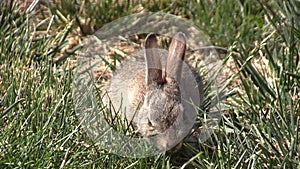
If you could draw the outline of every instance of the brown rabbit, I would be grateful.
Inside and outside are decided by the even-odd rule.
[[[145,50],[136,54],[128,60],[123,62],[121,68],[117,70],[110,84],[109,88],[108,95],[112,103],[115,107],[120,107],[123,114],[128,120],[133,122],[133,124],[139,133],[150,141],[160,150],[167,150],[173,147],[183,140],[190,131],[193,126],[197,113],[195,107],[200,106],[203,100],[203,87],[202,80],[199,74],[184,61],[186,46],[185,33],[179,32],[173,38],[168,51],[159,48],[155,34],[150,32],[145,40]]]

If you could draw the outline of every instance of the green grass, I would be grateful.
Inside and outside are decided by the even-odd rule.
[[[75,35],[86,36],[112,20],[143,10],[167,12],[187,18],[210,36],[213,44],[228,49],[227,54],[224,58],[224,64],[231,58],[238,69],[232,77],[228,77],[228,84],[236,84],[228,87],[233,94],[228,95],[226,102],[226,109],[218,126],[210,140],[199,145],[199,149],[195,150],[195,154],[184,166],[188,164],[198,168],[300,168],[300,143],[299,139],[300,115],[300,2],[295,0],[287,1],[280,0],[276,1],[231,0],[219,1],[171,1],[164,0],[151,3],[143,1],[139,9],[137,2],[132,0],[117,2],[113,1],[99,2],[95,0],[75,1],[67,1],[63,0],[50,3],[43,0],[32,13],[27,13],[19,1],[1,1],[0,16],[0,151],[0,168],[126,168],[178,168],[173,160],[180,152],[170,152],[152,157],[138,159],[119,157],[99,148],[92,141],[81,129],[74,109],[72,93],[73,72],[72,55],[79,46],[75,46],[66,52],[62,49],[71,43],[69,38]]]

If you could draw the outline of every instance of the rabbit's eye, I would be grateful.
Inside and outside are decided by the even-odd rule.
[[[148,127],[149,131],[154,131],[155,129],[155,128],[151,121],[148,119],[148,125],[149,129]]]
[[[153,126],[150,120],[148,118],[148,125],[152,127],[153,127]]]

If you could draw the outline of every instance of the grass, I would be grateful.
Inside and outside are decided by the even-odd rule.
[[[29,7],[18,1],[1,1],[0,20],[0,168],[166,168],[179,168],[183,166],[191,165],[197,168],[300,168],[299,154],[300,150],[299,132],[300,124],[300,66],[299,62],[300,36],[300,2],[295,0],[287,1],[255,1],[251,0],[199,1],[166,1],[143,1],[139,3],[133,0],[123,1],[111,1],[99,2],[95,0],[75,1],[56,0],[51,3],[43,1],[31,12],[27,12]],[[185,164],[176,165],[172,159],[178,155],[175,151],[147,158],[137,159],[120,157],[100,149],[88,137],[81,129],[74,110],[72,91],[73,54],[78,48],[75,36],[85,37],[112,20],[143,10],[167,12],[187,18],[210,36],[213,44],[227,49],[227,53],[224,57],[224,66],[231,60],[236,69],[227,82],[230,94],[226,100],[226,109],[218,126],[210,140],[199,145],[193,157]]]

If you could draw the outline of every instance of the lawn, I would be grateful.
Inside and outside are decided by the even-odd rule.
[[[194,168],[300,168],[300,45],[300,0],[209,0],[205,1],[193,0],[163,0],[159,1],[141,0],[109,0],[105,1],[91,0],[56,0],[50,1],[27,0],[23,2],[14,0],[0,1],[0,128],[0,168]],[[100,28],[117,19],[141,12],[162,12],[178,16],[187,20],[209,37],[209,41],[219,54],[221,63],[220,67],[225,80],[222,85],[222,116],[209,138],[194,148],[183,142],[181,149],[158,154],[154,156],[142,158],[121,157],[98,146],[82,128],[74,106],[74,72],[76,68],[77,54],[82,44]],[[209,72],[202,71],[201,74],[205,80],[206,91],[205,104],[201,109],[208,113],[212,111],[209,107],[212,102]],[[111,54],[113,64],[117,66],[128,53],[128,43],[125,48],[117,49]],[[136,35],[130,42],[140,43],[140,39],[145,39],[143,35]],[[187,149],[194,154],[187,159],[182,154]],[[115,67],[104,64],[109,71],[114,71]],[[191,62],[197,65],[197,60],[190,58]],[[96,87],[101,90],[102,80]],[[103,75],[104,82],[110,75]],[[199,120],[204,116],[199,115]]]

